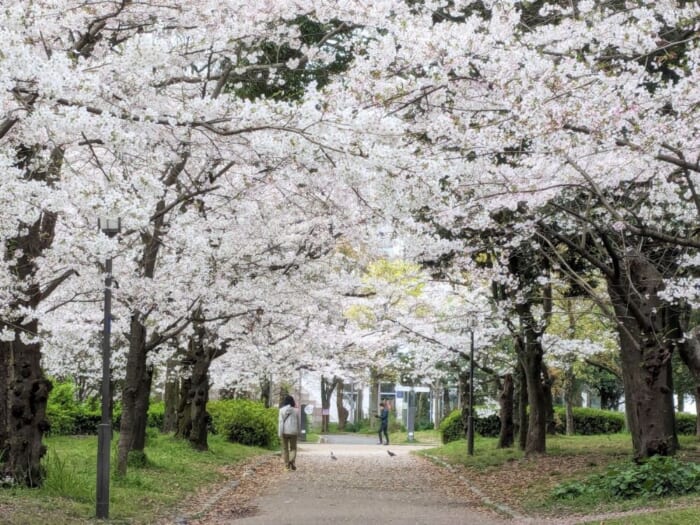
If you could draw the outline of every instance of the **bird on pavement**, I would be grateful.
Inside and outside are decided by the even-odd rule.
[[[333,460],[337,460],[337,458],[333,453],[331,450],[330,454],[330,458]]]
[[[394,453],[389,450],[387,450],[388,455],[392,457],[396,455],[395,453]]]

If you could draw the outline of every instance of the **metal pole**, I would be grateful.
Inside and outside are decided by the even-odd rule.
[[[468,455],[473,456],[474,454],[474,333],[471,329],[470,359],[469,372],[469,405],[467,437],[468,445]]]
[[[106,261],[106,270],[104,294],[104,314],[102,360],[102,387],[101,422],[98,426],[97,482],[96,507],[96,518],[101,519],[108,519],[109,513],[110,452],[111,424],[110,403],[111,399],[110,388],[110,365],[111,301],[112,265],[112,260],[110,256]]]

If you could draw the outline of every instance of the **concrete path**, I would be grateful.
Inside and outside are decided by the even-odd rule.
[[[457,476],[423,458],[410,454],[417,446],[382,446],[375,444],[352,444],[335,442],[319,444],[301,443],[297,463],[297,471],[285,472],[253,503],[258,508],[255,516],[231,520],[233,525],[339,525],[343,524],[360,525],[379,523],[386,525],[494,525],[513,524],[512,520],[482,507],[480,502]],[[390,457],[388,450],[396,455]]]

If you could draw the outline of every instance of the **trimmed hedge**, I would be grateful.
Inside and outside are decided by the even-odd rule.
[[[575,433],[579,435],[589,435],[610,434],[622,432],[625,427],[625,418],[622,412],[611,411],[591,408],[574,407],[573,412]],[[555,431],[560,434],[564,434],[566,430],[565,407],[555,407]]]
[[[462,422],[462,410],[456,409],[443,419],[439,426],[439,431],[441,434],[441,439],[443,444],[465,438],[466,434],[466,429]],[[476,433],[484,437],[497,437],[500,431],[500,418],[495,414],[487,416],[477,416],[474,420],[474,429]]]
[[[588,408],[574,407],[574,422],[576,434],[583,435],[609,434],[622,432],[625,427],[625,418],[623,413],[619,412]],[[439,427],[443,444],[465,438],[466,431],[462,422],[460,410],[454,410],[451,414],[444,418]],[[486,437],[497,437],[500,430],[500,419],[496,414],[485,417],[475,417],[475,432]],[[689,414],[681,413],[676,415],[677,430],[679,434],[691,435],[695,434],[696,416]],[[565,434],[565,409],[561,407],[555,407],[555,428],[557,433]]]
[[[280,443],[277,434],[278,410],[274,408],[267,408],[261,403],[243,399],[208,402],[207,409],[212,419],[213,432],[224,435],[227,440],[245,445],[267,448],[275,448]]]

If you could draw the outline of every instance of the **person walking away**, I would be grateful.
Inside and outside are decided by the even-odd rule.
[[[278,430],[278,435],[281,441],[284,462],[286,470],[296,470],[297,439],[299,428],[298,419],[295,408],[295,402],[293,396],[287,395],[285,398],[279,411]]]
[[[384,445],[389,445],[388,430],[388,422],[389,412],[387,408],[384,403],[380,403],[380,412],[377,416],[380,420],[380,425],[378,433],[379,442],[378,444],[382,445],[382,434],[384,435],[385,441]]]

